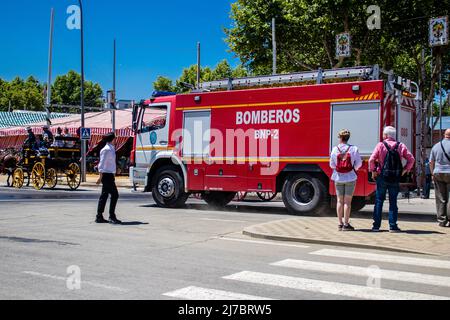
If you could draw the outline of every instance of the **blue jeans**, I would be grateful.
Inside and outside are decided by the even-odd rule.
[[[432,176],[430,175],[426,175],[426,179],[424,189],[424,197],[425,199],[429,199],[430,197],[430,193],[432,181]]]
[[[380,229],[382,220],[383,205],[386,198],[386,193],[389,192],[389,222],[391,230],[397,228],[398,215],[398,211],[397,200],[400,189],[399,183],[391,183],[385,182],[381,176],[377,178],[377,183],[376,200],[373,219],[375,220],[373,225],[374,229]]]

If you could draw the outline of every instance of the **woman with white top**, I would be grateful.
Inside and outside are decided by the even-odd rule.
[[[339,145],[333,148],[330,158],[330,166],[334,171],[331,179],[335,182],[337,201],[337,214],[339,221],[339,231],[355,231],[354,227],[350,225],[351,206],[356,185],[357,177],[357,172],[362,166],[362,160],[357,147],[348,144],[351,134],[349,130],[340,130],[338,137],[340,141]]]

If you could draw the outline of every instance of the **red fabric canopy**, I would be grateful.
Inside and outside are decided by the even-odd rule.
[[[25,136],[0,136],[0,149],[7,149],[9,148],[20,149],[20,148],[23,144],[26,138]]]

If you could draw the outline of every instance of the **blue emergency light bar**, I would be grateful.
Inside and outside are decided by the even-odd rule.
[[[163,97],[176,95],[177,94],[173,92],[159,91],[154,91],[152,94],[152,98]]]

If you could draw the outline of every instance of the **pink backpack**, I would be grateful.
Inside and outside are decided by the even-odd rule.
[[[339,173],[348,173],[352,171],[354,169],[351,157],[350,150],[351,146],[350,145],[344,153],[338,146],[337,148],[339,152],[338,156],[337,157],[337,162],[336,171]]]

